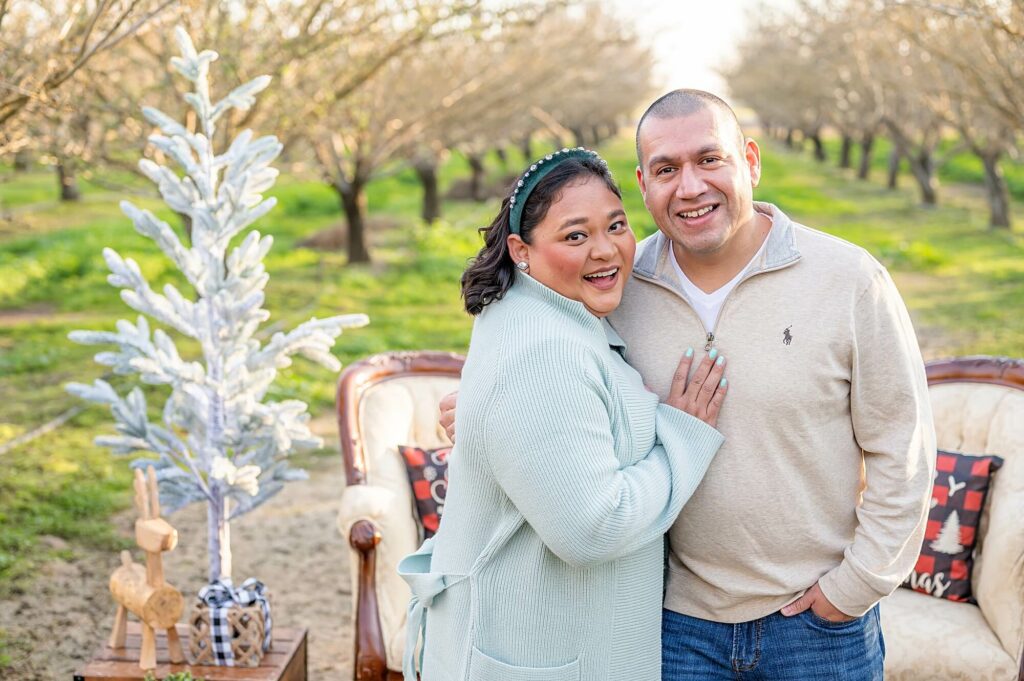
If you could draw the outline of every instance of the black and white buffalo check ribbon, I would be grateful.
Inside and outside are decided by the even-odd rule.
[[[228,611],[234,607],[244,607],[258,603],[261,607],[264,616],[265,634],[262,648],[264,652],[269,649],[272,638],[272,623],[269,602],[265,594],[265,585],[251,577],[238,588],[234,587],[230,579],[223,579],[203,587],[198,594],[199,599],[210,607],[211,635],[215,664],[222,666],[234,666],[231,626],[228,619]]]

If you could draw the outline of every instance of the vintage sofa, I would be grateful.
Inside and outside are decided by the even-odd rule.
[[[1004,458],[1004,466],[995,475],[983,513],[971,582],[978,606],[935,598],[901,588],[881,603],[882,624],[886,647],[885,675],[888,681],[1024,681],[1021,652],[1024,647],[1024,361],[979,357],[929,363],[927,372],[939,448],[973,454],[992,453]]]
[[[1005,459],[988,497],[982,522],[978,556],[972,576],[978,605],[949,602],[900,588],[882,603],[882,623],[887,647],[886,678],[891,681],[987,680],[1024,681],[1021,652],[1024,645],[1024,362],[1017,360],[964,358],[927,365],[939,447],[969,453],[996,453]],[[399,559],[417,547],[421,537],[413,515],[413,500],[407,476],[395,446],[403,443],[435,448],[449,443],[437,424],[437,406],[441,397],[457,388],[463,358],[449,353],[419,352],[379,355],[349,366],[338,383],[338,417],[347,481],[338,518],[339,529],[350,544],[355,650],[354,680],[393,681],[400,679],[408,589],[394,570]]]

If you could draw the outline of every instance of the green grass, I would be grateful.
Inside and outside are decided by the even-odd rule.
[[[127,504],[130,477],[126,465],[91,444],[92,433],[98,428],[97,412],[89,412],[71,423],[71,427],[63,428],[6,454],[0,472],[0,524],[3,528],[0,537],[0,595],[22,587],[26,579],[31,577],[36,560],[57,555],[71,557],[66,549],[43,547],[38,540],[42,536],[53,536],[69,542],[83,541],[93,546],[105,547],[113,551],[125,547],[123,540],[118,538],[107,518]]]
[[[940,206],[932,209],[919,208],[912,180],[903,176],[900,191],[887,191],[882,185],[885,173],[876,173],[872,181],[862,182],[834,167],[835,153],[826,164],[817,164],[806,155],[793,154],[780,145],[769,144],[764,153],[764,184],[756,196],[777,203],[799,220],[864,246],[892,270],[916,319],[928,329],[938,330],[950,337],[946,345],[952,354],[998,354],[1020,356],[1024,353],[1024,242],[1020,228],[1024,206],[1015,201],[1013,211],[1018,227],[1014,232],[988,230],[986,207],[976,192],[948,191],[940,195]]]
[[[372,319],[369,327],[346,331],[334,349],[344,364],[381,351],[428,348],[461,351],[467,346],[472,322],[461,310],[457,284],[466,261],[480,247],[476,228],[489,222],[498,203],[444,203],[445,221],[427,228],[418,220],[420,191],[413,174],[404,171],[371,184],[368,195],[375,263],[349,267],[343,254],[298,247],[299,241],[342,220],[336,195],[321,183],[285,174],[273,190],[280,205],[257,226],[276,239],[266,264],[271,276],[267,291],[271,323],[283,330],[313,316],[365,311]],[[993,233],[985,228],[985,206],[970,192],[959,192],[934,211],[919,208],[909,177],[897,193],[884,190],[884,144],[880,142],[873,181],[859,183],[831,163],[824,165],[770,142],[764,146],[764,181],[755,198],[776,202],[796,220],[863,245],[891,268],[923,332],[941,335],[943,348],[954,354],[978,353],[1020,355],[1024,342],[1024,244],[1020,233]],[[152,243],[136,234],[118,209],[119,193],[85,186],[86,201],[79,205],[54,204],[51,174],[41,171],[14,176],[3,173],[0,200],[4,206],[31,206],[0,229],[0,443],[53,419],[77,403],[62,390],[67,381],[88,382],[104,373],[90,358],[97,349],[70,344],[66,333],[75,328],[109,329],[121,317],[134,316],[108,284],[100,251],[107,245],[136,260],[155,284],[184,284]],[[0,457],[0,595],[25,587],[39,561],[82,545],[117,549],[121,544],[108,523],[109,515],[129,503],[128,463],[92,445],[94,435],[111,431],[109,412],[90,406],[66,425]],[[315,414],[331,408],[336,375],[301,360],[280,374],[270,397],[303,399]],[[656,229],[635,187],[631,139],[623,135],[602,149],[622,186],[627,212],[639,237]],[[441,170],[442,190],[469,172],[464,160],[455,154]],[[177,224],[155,200],[131,199]],[[69,549],[54,549],[45,535],[67,540]],[[506,173],[493,158],[487,160],[493,177]],[[149,390],[152,409],[161,406],[158,391]],[[523,160],[513,151],[509,165],[515,170]],[[122,378],[117,384],[126,389],[132,381]],[[325,450],[299,459],[327,456]]]
[[[959,145],[958,140],[950,138],[941,141],[936,154],[936,160],[943,162],[936,173],[939,183],[940,203],[943,199],[942,185],[959,183],[982,186],[985,180],[981,159]],[[1001,166],[1010,194],[1014,199],[1024,201],[1024,159],[1013,159],[1007,156],[1002,159]],[[889,156],[892,146],[887,138],[877,137],[872,151],[871,176],[877,182],[885,182]],[[824,142],[829,164],[837,165],[840,157],[841,140],[836,137],[827,137]],[[907,172],[906,161],[901,161],[902,175],[900,179],[901,184],[909,188],[914,188],[914,180]],[[851,158],[855,170],[860,161],[860,145],[855,145]],[[806,145],[806,153],[810,154],[811,146],[809,141]]]

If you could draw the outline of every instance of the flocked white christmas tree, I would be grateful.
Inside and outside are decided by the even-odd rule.
[[[954,509],[945,520],[938,536],[930,545],[931,549],[937,552],[953,555],[961,553],[964,549],[960,542],[960,525],[958,512]]]
[[[263,307],[267,275],[262,262],[273,240],[252,230],[229,252],[230,240],[274,207],[276,201],[261,194],[273,185],[278,172],[269,166],[283,148],[273,135],[256,138],[249,129],[239,134],[224,153],[216,154],[212,147],[217,120],[232,109],[247,110],[271,79],[265,75],[240,86],[216,103],[211,102],[208,74],[217,52],[197,52],[185,30],[177,28],[176,35],[182,56],[170,59],[173,68],[195,86],[184,98],[195,112],[198,130],[194,133],[159,110],[144,107],[144,116],[162,131],[149,141],[185,172],[181,177],[169,168],[143,158],[138,167],[155,183],[168,206],[191,219],[191,246],[185,246],[168,223],[126,201],[120,205],[139,233],[154,240],[188,280],[195,294],[194,301],[170,284],[158,292],[151,288],[136,262],[106,247],[102,253],[111,272],[108,279],[128,306],[141,313],[136,322],[118,320],[115,331],[74,331],[69,338],[82,344],[115,344],[118,350],[96,354],[95,360],[119,374],[138,374],[142,383],[172,387],[159,423],[148,420],[145,394],[137,386],[122,398],[107,381],[68,384],[68,391],[87,400],[111,405],[118,435],[98,437],[96,442],[118,453],[149,452],[132,466],[156,466],[161,505],[168,513],[198,500],[208,503],[209,581],[231,576],[230,521],[265,502],[291,480],[305,478],[305,472],[288,466],[287,455],[322,444],[309,430],[307,404],[297,400],[271,401],[264,399],[279,369],[290,366],[292,355],[300,354],[337,372],[341,364],[329,351],[343,328],[367,324],[365,314],[309,320],[288,333],[276,333],[264,346],[254,335],[270,314]],[[183,359],[169,333],[151,328],[144,314],[198,345],[202,361]]]

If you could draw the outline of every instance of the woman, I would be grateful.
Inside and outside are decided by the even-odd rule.
[[[477,318],[460,386],[457,444],[449,458],[449,488],[439,533],[398,567],[412,588],[404,672],[407,681],[416,681],[416,653],[421,627],[425,624],[420,668],[422,681],[587,681],[614,680],[657,681],[660,677],[660,623],[664,534],[699,482],[723,438],[713,427],[726,390],[722,363],[705,358],[695,375],[711,390],[685,386],[693,350],[682,358],[667,404],[661,404],[617,352],[624,345],[602,318],[617,307],[631,271],[636,242],[624,215],[620,192],[597,154],[580,148],[555,153],[531,166],[486,232],[484,247],[462,277],[466,309]]]

